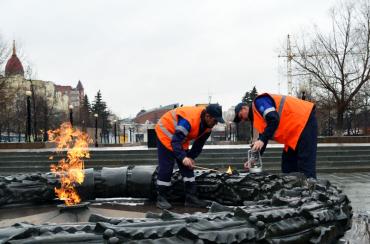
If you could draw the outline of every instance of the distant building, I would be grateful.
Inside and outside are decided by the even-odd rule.
[[[84,89],[82,85],[81,81],[78,81],[77,87],[73,88],[70,86],[55,85],[55,87],[56,91],[61,93],[63,95],[67,96],[69,101],[69,105],[71,105],[74,107],[80,107],[80,106],[82,103],[84,96]]]
[[[166,106],[162,106],[148,110],[142,110],[138,113],[134,119],[133,119],[135,123],[140,124],[156,124],[158,121],[166,112],[178,107],[179,107],[179,104],[177,103],[173,104],[167,105]]]
[[[195,104],[196,107],[206,107],[210,104],[206,103],[198,103],[200,104]]]
[[[78,81],[77,85],[74,89],[70,86],[66,86],[56,85],[53,81],[48,81],[29,79],[24,78],[24,70],[23,66],[21,62],[17,56],[16,51],[15,42],[13,42],[13,49],[12,54],[6,64],[5,69],[5,78],[9,89],[13,90],[17,93],[21,94],[25,94],[25,91],[29,90],[40,97],[44,97],[48,103],[53,103],[53,107],[57,110],[62,111],[68,111],[69,105],[73,105],[73,107],[77,108],[81,105],[84,95],[84,89],[81,81]]]
[[[11,58],[7,61],[5,68],[5,75],[6,77],[19,75],[23,77],[24,75],[24,71],[23,66],[16,54],[15,41],[13,41],[13,50]]]

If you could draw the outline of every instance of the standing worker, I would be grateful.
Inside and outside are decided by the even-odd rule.
[[[196,197],[196,184],[193,170],[195,163],[195,159],[201,152],[204,145],[210,134],[213,127],[219,122],[224,123],[222,116],[222,108],[217,104],[211,104],[206,107],[180,107],[167,112],[159,120],[155,128],[157,139],[158,159],[159,163],[157,183],[157,207],[164,209],[168,209],[172,207],[168,200],[168,194],[171,183],[171,179],[173,171],[174,163],[176,161],[184,182],[185,192],[185,207],[203,207],[208,206],[206,202],[201,200]],[[193,145],[189,151],[190,140],[194,140]]]
[[[284,149],[282,155],[282,164],[281,168],[283,173],[300,172],[304,173],[306,177],[316,178],[316,162],[317,140],[317,132],[318,128],[315,113],[315,106],[313,103],[289,96],[268,94],[264,93],[255,98],[252,104],[242,103],[237,104],[235,108],[235,115],[234,122],[247,121],[251,121],[252,126],[259,132],[259,137],[253,144],[252,151],[259,151],[262,155],[270,138],[280,143],[284,144]],[[246,162],[244,166],[247,169],[251,166]]]

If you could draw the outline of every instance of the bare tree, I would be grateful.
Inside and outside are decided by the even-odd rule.
[[[24,89],[24,83],[15,83],[18,85],[15,85],[13,78],[5,76],[4,68],[7,61],[11,55],[11,50],[10,45],[7,45],[0,35],[0,67],[3,69],[0,69],[0,134],[1,136],[1,131],[6,130],[9,138],[11,133],[18,133],[18,140],[21,140],[21,135],[25,128],[25,124],[24,115],[26,106],[25,101],[26,101],[26,97]],[[17,57],[23,56],[22,52],[18,47]]]
[[[364,85],[365,83],[369,82],[370,74],[370,15],[369,0],[363,0],[359,1],[352,1],[340,2],[336,7],[331,10],[331,32],[324,32],[315,27],[314,34],[307,39],[304,35],[295,42],[292,48],[293,55],[292,60],[295,65],[295,75],[300,75],[312,78],[313,85],[316,85],[316,94],[320,94],[324,96],[329,92],[334,100],[336,112],[337,128],[338,132],[343,131],[344,114],[351,102]]]
[[[24,91],[20,87],[14,86],[9,86],[7,82],[4,89],[4,95],[1,100],[0,113],[0,131],[6,130],[9,140],[11,135],[9,134],[18,133],[18,140],[20,140],[22,132],[24,132],[25,126],[25,120],[22,118],[25,118],[26,104],[26,95]]]
[[[4,72],[1,68],[0,71],[0,136],[1,138],[1,133],[3,126],[4,128],[5,107],[7,103],[8,99],[7,88],[7,81],[5,77],[4,76]],[[1,36],[0,34],[0,67],[4,67],[4,64],[6,60],[9,55],[10,51],[9,47],[5,44],[5,42]]]
[[[2,111],[5,106],[7,102],[7,95],[5,87],[6,89],[6,81],[5,77],[1,77],[0,75],[0,121],[3,114]]]
[[[33,122],[33,133],[34,141],[39,141],[37,132],[38,124],[38,116],[36,116],[37,107],[36,104],[36,92],[35,88],[34,79],[36,78],[36,74],[32,68],[30,64],[27,64],[25,75],[25,79],[29,81],[30,88],[32,95],[31,94],[32,104],[32,108],[33,114],[32,112]]]
[[[0,36],[0,67],[3,67],[6,61],[10,54],[10,50],[11,51],[9,47],[5,42],[1,35]],[[0,70],[0,76],[4,76],[4,71],[2,70]]]
[[[369,133],[370,125],[369,117],[370,103],[370,82],[367,82],[362,88],[356,96],[354,100],[351,104],[351,110],[353,110],[355,115],[356,115],[355,127],[357,131],[361,128],[362,128],[362,132],[361,133],[365,134],[365,135]]]
[[[363,118],[364,131],[365,135],[366,135],[370,134],[370,122],[369,118],[370,102],[370,83],[368,82],[365,86],[363,90],[364,93],[363,98],[364,105],[363,109],[364,119]]]
[[[47,130],[57,128],[67,118],[66,111],[59,111],[55,108],[58,101],[57,93],[54,89],[51,94],[51,90],[48,90],[46,85],[43,86],[35,86],[35,101],[37,109],[35,112],[35,116],[34,119],[37,119],[38,123],[35,129],[37,133],[42,132],[42,137],[43,141],[47,141],[48,137]]]

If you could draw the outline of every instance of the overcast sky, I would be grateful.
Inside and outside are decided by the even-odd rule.
[[[147,109],[172,103],[191,105],[198,103],[207,103],[210,95],[212,102],[219,102],[225,110],[239,101],[244,93],[255,85],[259,92],[279,92],[278,82],[282,82],[280,91],[286,94],[285,60],[277,58],[280,46],[285,45],[287,33],[296,34],[315,23],[321,26],[327,25],[329,19],[328,10],[338,1],[332,0],[231,0],[227,1],[209,0],[115,0],[54,1],[50,0],[0,0],[0,36],[11,45],[13,38],[22,47],[23,57],[29,61],[37,72],[37,79],[49,80],[61,85],[76,85],[78,80],[82,82],[91,101],[99,88],[108,105],[119,117],[134,116],[141,109]]]

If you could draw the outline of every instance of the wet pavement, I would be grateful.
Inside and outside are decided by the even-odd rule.
[[[370,172],[365,172],[363,173],[340,173],[322,174],[318,174],[318,178],[322,179],[326,179],[330,181],[334,185],[340,187],[350,200],[353,208],[354,213],[359,212],[366,211],[370,211]]]
[[[353,211],[354,215],[352,219],[352,226],[338,242],[338,244],[366,244],[370,243],[370,230],[369,226],[370,220],[369,218],[370,214],[370,172],[364,172],[362,173],[341,173],[323,174],[319,174],[318,177],[322,179],[327,179],[333,184],[341,188],[348,197],[351,202],[351,206],[353,207]]]

